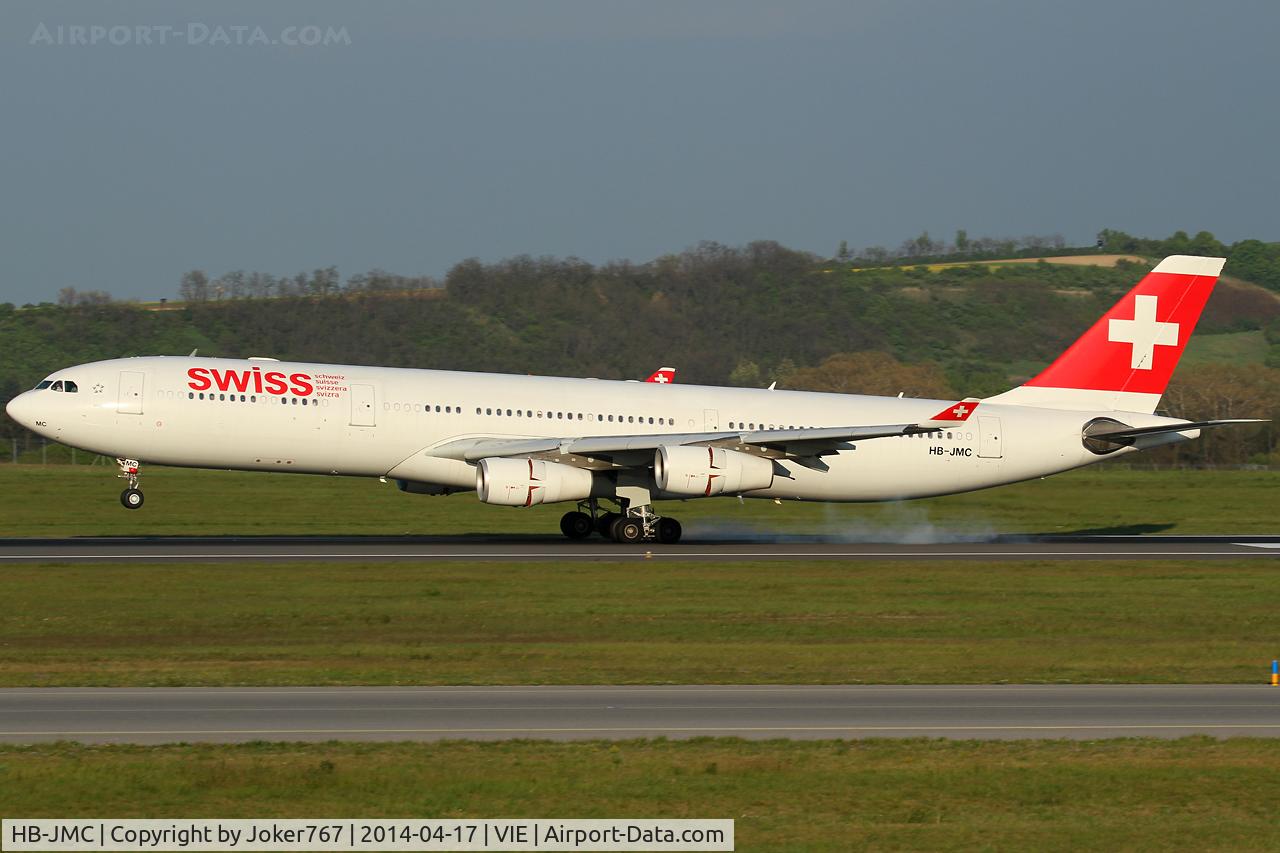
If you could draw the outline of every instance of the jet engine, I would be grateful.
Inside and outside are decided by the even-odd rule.
[[[773,479],[773,463],[768,459],[715,447],[661,446],[655,456],[655,478],[659,488],[664,492],[677,495],[706,496],[741,493],[771,487]]]
[[[477,473],[477,491],[481,501],[490,504],[510,506],[527,506],[571,500],[581,500],[589,497],[592,489],[592,475],[589,471],[562,464],[529,459],[510,459],[493,457],[480,460]]]

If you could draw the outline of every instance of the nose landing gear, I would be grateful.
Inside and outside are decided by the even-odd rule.
[[[127,487],[121,492],[120,499],[122,505],[127,509],[135,510],[141,508],[144,502],[143,492],[138,488],[139,476],[139,462],[135,460],[118,458],[116,460],[121,472],[118,476],[127,481]]]

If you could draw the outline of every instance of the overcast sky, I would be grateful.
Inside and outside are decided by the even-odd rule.
[[[965,227],[971,237],[1061,233],[1069,242],[1087,242],[1104,226],[1152,236],[1207,229],[1224,239],[1279,239],[1277,2],[1030,2],[1023,0],[924,2],[467,2],[454,3],[4,3],[0,13],[0,301],[51,301],[62,286],[107,290],[122,298],[172,295],[183,270],[258,270],[282,274],[336,264],[345,276],[371,268],[439,275],[467,256],[493,260],[521,253],[646,260],[708,239],[736,244],[763,238],[829,255],[840,243],[895,245],[925,229],[944,238]],[[334,44],[307,45],[309,26],[332,31]]]

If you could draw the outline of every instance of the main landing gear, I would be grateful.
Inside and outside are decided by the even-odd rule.
[[[656,516],[650,504],[634,505],[624,500],[619,502],[622,512],[604,511],[600,507],[596,498],[579,503],[577,510],[566,513],[560,521],[561,532],[569,539],[582,540],[596,533],[605,538],[611,538],[619,543],[628,544],[644,541],[656,541],[662,544],[676,544],[682,536],[682,527],[675,518]]]
[[[144,502],[144,495],[138,487],[139,477],[139,462],[135,460],[118,458],[116,460],[121,472],[118,476],[126,480],[128,486],[121,492],[120,500],[125,509],[135,510],[141,508]]]

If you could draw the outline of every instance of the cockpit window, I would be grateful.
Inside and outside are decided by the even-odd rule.
[[[67,379],[64,383],[64,392],[74,393],[78,392],[78,387],[76,382]]]
[[[50,390],[55,391],[64,391],[63,382],[60,380],[54,382],[50,388]]]
[[[54,383],[50,380],[45,379],[38,383],[34,390],[40,390],[47,389]]]

